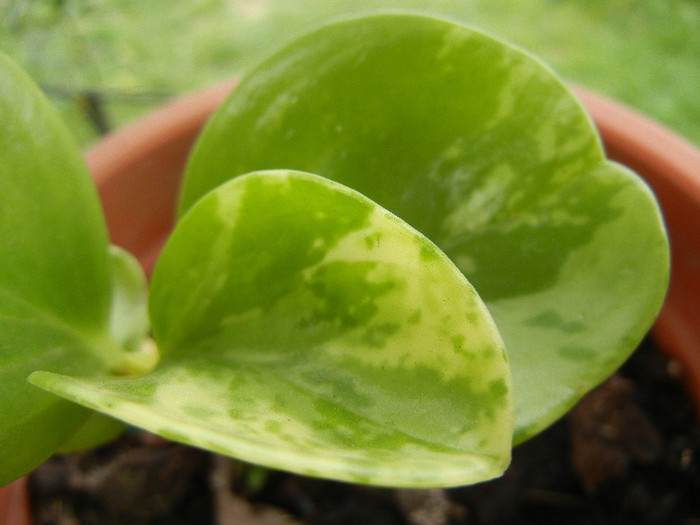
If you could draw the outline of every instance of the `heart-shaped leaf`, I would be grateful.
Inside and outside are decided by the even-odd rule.
[[[526,439],[562,415],[580,396],[615,370],[637,345],[652,322],[664,297],[668,275],[668,244],[654,197],[633,173],[605,159],[596,131],[578,101],[546,67],[526,53],[466,27],[420,15],[390,14],[340,22],[307,35],[275,55],[244,79],[210,122],[199,141],[186,171],[180,211],[185,212],[199,197],[228,178],[254,170],[284,168],[314,172],[356,189],[396,214],[436,243],[468,277],[492,312],[506,343],[513,371],[516,402],[516,442]]]
[[[512,412],[509,370],[502,342],[486,309],[463,275],[429,240],[363,196],[336,183],[305,173],[281,171],[251,174],[233,180],[207,195],[182,219],[164,249],[153,273],[150,309],[154,336],[163,356],[154,371],[136,378],[81,379],[42,372],[31,375],[31,381],[53,392],[169,438],[265,465],[308,474],[379,485],[428,486],[467,484],[500,475],[509,462],[512,432]]]
[[[26,382],[27,375],[38,369],[80,374],[106,373],[121,360],[121,351],[108,334],[113,287],[107,236],[97,195],[78,148],[46,100],[29,78],[5,56],[0,54],[0,221],[0,412],[0,486],[27,472],[42,462],[72,436],[90,415],[89,411],[41,391]]]

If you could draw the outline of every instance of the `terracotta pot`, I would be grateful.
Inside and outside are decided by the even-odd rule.
[[[29,508],[29,500],[27,488],[27,478],[24,477],[0,489],[0,524],[7,525],[29,525],[31,522]]]
[[[700,301],[700,229],[695,223],[700,214],[700,152],[670,131],[618,104],[577,87],[576,91],[600,129],[609,156],[629,166],[642,175],[658,195],[667,223],[672,247],[672,272],[670,289],[663,309],[652,331],[658,345],[682,363],[700,415],[700,324],[693,320]],[[219,105],[235,85],[231,82],[177,100],[137,122],[108,136],[87,151],[86,159],[97,184],[113,242],[129,250],[137,256],[147,271],[151,270],[156,257],[172,226],[181,173],[192,143],[211,112]],[[23,478],[0,491],[0,523],[23,525],[28,520],[26,483]]]

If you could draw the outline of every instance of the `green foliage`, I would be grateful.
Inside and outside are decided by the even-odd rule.
[[[504,338],[512,364],[516,397],[516,442],[527,439],[564,413],[580,396],[618,367],[641,339],[658,310],[666,289],[668,247],[654,199],[636,176],[617,164],[606,161],[594,128],[578,102],[556,77],[534,58],[465,27],[434,19],[398,15],[373,17],[329,26],[306,36],[268,60],[244,80],[211,121],[193,153],[183,184],[181,211],[229,177],[255,170],[284,167],[308,171],[333,179],[364,193],[429,237],[456,263],[487,303]]]
[[[294,172],[252,173],[221,186],[201,200],[180,223],[161,255],[153,275],[150,306],[154,337],[161,351],[161,361],[154,371],[138,378],[81,379],[38,373],[30,378],[34,383],[83,404],[164,436],[262,464],[308,474],[382,485],[410,486],[467,484],[500,475],[510,458],[512,423],[509,372],[501,340],[484,305],[453,264],[425,238],[363,196],[320,177]]]
[[[127,253],[109,247],[97,197],[76,148],[34,86],[5,58],[0,59],[0,113],[7,124],[0,132],[0,239],[7,248],[0,258],[0,468],[2,484],[35,467],[55,450],[94,445],[120,431],[120,420],[172,439],[275,468],[367,484],[413,487],[460,485],[497,477],[508,465],[511,446],[547,426],[626,358],[647,330],[660,306],[668,276],[668,246],[654,197],[633,173],[606,160],[589,119],[558,79],[536,59],[466,27],[424,16],[396,14],[349,20],[309,34],[265,62],[240,85],[207,127],[190,160],[183,187],[179,221],[154,270],[146,309],[144,275]],[[160,355],[147,352],[148,323]]]
[[[0,177],[0,236],[3,248],[0,264],[0,410],[2,417],[0,436],[0,484],[7,483],[45,459],[66,441],[89,415],[88,411],[44,393],[28,384],[25,379],[33,370],[46,369],[79,375],[106,374],[120,363],[122,352],[109,336],[110,312],[113,290],[107,235],[96,192],[76,145],[32,82],[0,54],[0,113],[2,117]]]

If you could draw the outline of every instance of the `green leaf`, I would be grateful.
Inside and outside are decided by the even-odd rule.
[[[112,367],[111,372],[120,375],[138,375],[149,371],[157,364],[159,357],[156,346],[148,336],[150,328],[148,313],[148,283],[144,272],[138,260],[130,253],[116,246],[111,246],[109,251],[112,274],[112,299],[109,328],[110,336],[124,351],[120,356],[119,364]]]
[[[131,352],[139,352],[149,330],[147,299],[148,286],[144,272],[138,261],[133,255],[121,248],[112,245],[109,250],[113,290],[112,295],[112,303],[110,311],[110,332],[113,339],[125,349]]]
[[[109,246],[109,252],[112,280],[112,302],[110,313],[109,329],[112,340],[124,349],[123,362],[119,370],[110,370],[110,372],[128,375],[139,374],[150,370],[155,366],[158,357],[154,345],[149,344],[147,336],[149,328],[147,309],[147,284],[145,275],[138,261],[128,252],[116,246]],[[63,452],[87,449],[108,442],[123,432],[126,426],[119,421],[99,413],[92,413],[86,421],[67,442],[63,443],[59,450]]]
[[[53,392],[169,438],[265,465],[307,474],[378,485],[411,486],[461,485],[500,475],[509,463],[512,432],[512,411],[509,370],[502,343],[488,312],[466,279],[436,247],[416,231],[363,196],[336,183],[305,173],[277,171],[250,174],[233,180],[206,196],[183,218],[166,245],[153,274],[150,308],[154,335],[162,354],[161,363],[150,373],[136,378],[80,379],[42,372],[31,375],[31,381]]]
[[[199,197],[228,178],[255,170],[285,168],[313,172],[358,190],[410,224],[437,244],[465,274],[488,305],[504,337],[511,360],[516,401],[516,442],[523,441],[559,417],[585,392],[605,378],[628,357],[650,326],[663,300],[668,280],[668,244],[655,200],[636,175],[606,160],[596,131],[578,101],[552,72],[528,54],[469,28],[419,15],[393,14],[345,21],[318,30],[285,48],[244,79],[207,126],[194,151],[185,176],[180,209],[183,214]]]
[[[40,91],[19,68],[0,54],[0,220],[0,414],[0,486],[20,476],[44,461],[82,425],[90,413],[82,408],[41,391],[26,382],[27,375],[38,369],[80,374],[105,373],[118,361],[119,350],[108,336],[112,288],[107,235],[97,195],[78,148]]]

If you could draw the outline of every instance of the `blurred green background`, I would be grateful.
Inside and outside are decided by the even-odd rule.
[[[672,128],[700,146],[700,0],[183,0],[0,0],[0,48],[25,67],[56,103],[83,146],[95,141],[100,133],[129,122],[170,98],[239,75],[290,39],[319,24],[341,16],[395,8],[407,8],[437,14],[477,26],[517,44],[541,57],[566,79],[620,100]]]

